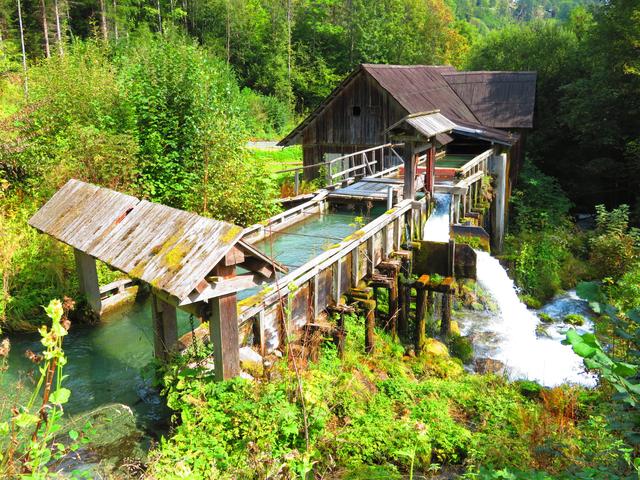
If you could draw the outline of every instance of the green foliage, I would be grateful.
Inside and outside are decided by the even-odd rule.
[[[563,321],[564,323],[575,326],[581,326],[584,324],[585,320],[584,316],[583,316],[579,314],[568,314],[564,316]]]
[[[472,362],[474,353],[473,349],[473,345],[469,338],[460,336],[453,336],[449,342],[449,350],[452,355],[458,358],[465,364],[469,364]]]
[[[596,228],[593,235],[590,239],[590,259],[600,278],[609,277],[616,279],[622,277],[629,267],[640,259],[640,231],[636,228],[629,228],[629,216],[630,210],[628,206],[624,204],[608,212],[604,205],[596,205]]]
[[[187,359],[170,369],[164,380],[170,406],[177,410],[180,420],[172,437],[167,439],[152,453],[149,474],[169,478],[210,475],[220,478],[295,478],[304,465],[314,464],[316,470],[352,478],[374,478],[382,471],[391,478],[397,473],[437,471],[440,465],[458,465],[474,471],[478,465],[527,469],[540,466],[557,473],[577,465],[597,464],[613,469],[620,458],[619,441],[603,429],[601,418],[593,410],[590,401],[572,404],[579,412],[569,420],[557,417],[558,406],[573,402],[578,393],[569,389],[546,395],[538,386],[535,395],[522,387],[493,376],[466,375],[450,358],[430,356],[404,357],[402,347],[396,344],[382,331],[376,331],[376,349],[373,355],[364,355],[364,318],[346,317],[347,338],[344,359],[338,359],[334,344],[323,343],[319,359],[300,372],[307,417],[310,443],[307,450],[304,435],[304,415],[296,377],[284,359],[274,364],[266,374],[270,380],[250,382],[240,379],[216,383],[208,371],[185,367]],[[550,459],[545,452],[556,449],[561,454]]]
[[[579,259],[583,252],[584,247],[580,242],[580,236],[568,216],[571,204],[555,179],[544,174],[528,160],[522,171],[518,189],[514,191],[512,198],[514,213],[509,235],[505,238],[505,255],[513,264],[513,273],[515,281],[523,290],[524,295],[531,297],[539,302],[550,298],[563,288],[572,288],[578,280],[587,275]],[[532,307],[538,306],[533,302]]]
[[[551,324],[549,323],[554,323],[555,320],[554,319],[551,315],[544,313],[539,313],[538,316],[540,318],[541,322]]]
[[[28,478],[39,479],[58,477],[54,469],[77,450],[80,445],[88,442],[86,433],[91,431],[91,424],[86,424],[82,434],[74,430],[68,431],[63,444],[61,419],[63,415],[63,407],[69,400],[72,391],[62,386],[64,378],[63,371],[67,361],[62,345],[63,339],[67,334],[70,322],[66,319],[67,312],[59,300],[52,300],[44,309],[51,322],[50,329],[44,324],[39,330],[44,351],[39,356],[30,351],[26,353],[38,367],[39,374],[36,378],[36,385],[26,404],[20,405],[0,405],[0,475],[6,478],[22,477],[28,472]],[[10,350],[10,341],[4,338],[0,346],[0,375],[7,369],[6,361]]]

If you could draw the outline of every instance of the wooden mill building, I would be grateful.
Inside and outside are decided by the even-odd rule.
[[[310,166],[346,154],[383,144],[389,142],[388,129],[405,117],[423,112],[437,111],[456,124],[451,134],[438,135],[437,140],[440,148],[452,153],[471,153],[483,151],[487,146],[498,145],[508,154],[509,176],[514,181],[521,158],[524,133],[533,127],[536,79],[536,72],[478,72],[458,71],[450,66],[414,66],[362,64],[346,77],[312,113],[280,142],[280,146],[302,145],[304,166]],[[313,169],[306,169],[307,177],[314,175]]]

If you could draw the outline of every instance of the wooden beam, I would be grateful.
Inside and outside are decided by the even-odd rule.
[[[100,291],[95,258],[75,248],[74,253],[77,275],[78,275],[80,291],[85,297],[89,306],[95,314],[100,315],[102,306],[101,302]]]
[[[254,257],[245,257],[244,261],[243,261],[241,266],[253,272],[257,273],[266,278],[271,278],[273,275],[273,267],[269,265],[263,261]]]
[[[154,331],[154,347],[155,357],[163,361],[167,361],[172,353],[177,351],[178,347],[177,318],[176,307],[164,301],[157,296],[152,294],[152,312]]]
[[[245,259],[245,255],[241,250],[234,246],[229,251],[225,256],[225,261],[224,259],[225,266],[229,266],[236,265],[243,262]]]

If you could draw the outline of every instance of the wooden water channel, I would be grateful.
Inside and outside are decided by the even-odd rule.
[[[394,334],[408,338],[409,300],[407,291],[412,287],[418,290],[418,317],[422,319],[433,290],[444,294],[442,333],[448,335],[450,317],[449,298],[454,288],[456,246],[453,240],[434,248],[442,258],[440,268],[430,272],[444,274],[446,281],[433,285],[426,271],[413,271],[421,277],[409,287],[400,283],[401,271],[407,277],[411,270],[411,246],[422,240],[425,223],[429,215],[431,194],[442,190],[453,195],[451,222],[467,217],[478,204],[482,179],[488,174],[490,164],[500,174],[501,157],[498,150],[489,150],[471,159],[454,176],[454,182],[435,184],[435,144],[428,141],[435,133],[429,130],[417,143],[405,138],[403,162],[399,162],[392,143],[335,159],[332,164],[340,163],[342,170],[329,169],[332,182],[311,199],[264,222],[245,229],[70,179],[29,221],[30,225],[74,247],[81,290],[94,310],[100,314],[105,290],[99,288],[95,261],[101,260],[151,289],[155,356],[165,359],[190,339],[178,340],[176,309],[181,308],[208,324],[208,337],[213,346],[216,378],[223,379],[239,375],[239,347],[251,337],[262,354],[267,353],[268,345],[279,347],[291,336],[319,326],[321,318],[329,311],[347,311],[358,304],[367,317],[367,349],[372,350],[375,303],[371,287],[389,289],[390,299],[388,324]],[[382,202],[388,206],[387,211],[311,260],[289,272],[275,260],[263,254],[252,245],[307,218],[327,211],[332,203],[350,201]],[[261,287],[257,294],[238,302],[236,295],[240,290]],[[418,320],[415,334],[416,344],[424,338],[424,323]],[[121,293],[127,283],[121,282],[106,289],[112,293]],[[357,184],[363,185],[356,197],[342,193]],[[270,338],[266,325],[276,326],[276,338]],[[415,198],[416,188],[426,190],[421,198]],[[242,332],[253,332],[245,339]],[[424,173],[418,173],[424,163]]]

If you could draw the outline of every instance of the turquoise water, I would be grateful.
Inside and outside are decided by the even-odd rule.
[[[332,245],[339,242],[385,211],[379,208],[374,208],[370,213],[362,210],[352,211],[336,211],[325,214],[318,214],[311,216],[307,219],[292,226],[282,233],[277,233],[266,239],[255,244],[264,253],[275,258],[291,269],[296,268],[327,250]]]
[[[63,374],[68,375],[63,384],[72,391],[70,402],[65,407],[65,413],[70,417],[110,403],[119,403],[129,406],[136,416],[139,425],[144,429],[152,430],[166,422],[168,412],[164,403],[151,384],[151,380],[141,372],[153,360],[153,335],[150,302],[145,301],[133,304],[130,308],[115,313],[97,325],[73,325],[63,344],[68,361]],[[39,353],[43,348],[38,334],[12,336],[8,371],[0,375],[0,401],[23,403],[34,385],[32,378],[34,366],[23,354],[28,349]],[[190,328],[188,314],[178,311],[179,334],[186,333]]]
[[[146,368],[153,361],[153,331],[150,304],[148,300],[142,300],[125,309],[110,315],[97,325],[73,325],[63,344],[68,360],[64,372],[67,377],[62,384],[71,390],[71,399],[65,407],[65,415],[69,418],[92,411],[104,405],[121,404],[128,406],[133,412],[137,426],[150,437],[156,437],[165,431],[170,413],[151,380],[152,368]],[[361,211],[339,211],[313,216],[258,244],[258,248],[293,269],[320,254],[328,247],[358,229],[383,211],[378,209],[371,212]],[[39,334],[12,336],[8,370],[0,375],[0,405],[24,404],[34,386],[35,367],[24,355],[25,350],[42,351]],[[178,310],[179,335],[189,332],[190,322],[188,314]],[[252,291],[243,291],[238,297],[248,297]],[[8,409],[0,410],[8,415]]]

